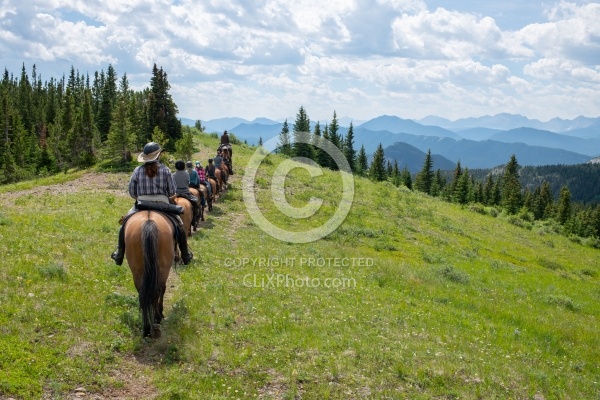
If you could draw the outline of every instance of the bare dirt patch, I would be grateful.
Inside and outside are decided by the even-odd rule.
[[[122,173],[112,174],[91,172],[71,181],[55,185],[39,186],[30,189],[10,192],[0,194],[0,204],[9,204],[15,199],[22,196],[29,195],[42,196],[47,194],[51,195],[70,194],[81,192],[89,192],[110,193],[119,196],[129,196],[127,190],[129,179],[129,174]]]

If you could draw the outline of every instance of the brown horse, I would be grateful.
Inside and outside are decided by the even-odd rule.
[[[219,168],[215,168],[215,174],[217,185],[217,193],[221,192],[223,189],[223,181],[222,172]]]
[[[194,218],[193,213],[193,207],[191,201],[185,198],[181,197],[175,197],[174,200],[177,205],[183,207],[184,211],[180,216],[182,220],[184,227],[186,233],[189,238],[192,234],[191,230],[193,218]]]
[[[196,229],[197,231],[197,226],[200,220],[204,222],[204,206],[203,208],[201,199],[203,198],[206,199],[206,190],[203,185],[200,185],[200,189],[198,189],[190,187],[189,189],[192,194],[198,199],[198,211],[199,209],[198,216],[192,221],[192,225],[195,231]]]
[[[223,162],[227,168],[228,172],[229,176],[233,174],[232,168],[231,153],[231,147],[222,147],[222,154]]]
[[[160,324],[163,318],[163,301],[166,288],[166,284],[175,255],[174,227],[167,217],[157,211],[140,211],[129,218],[124,227],[125,247],[125,255],[133,276],[133,280],[138,293],[143,322],[143,337],[150,336],[155,338],[160,336]]]
[[[207,178],[208,181],[211,186],[211,196],[208,196],[208,200],[207,202],[209,211],[212,211],[213,207],[213,202],[216,201],[217,189],[217,181],[211,178]]]

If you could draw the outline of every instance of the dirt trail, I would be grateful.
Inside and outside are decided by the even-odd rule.
[[[96,400],[105,399],[152,399],[158,397],[158,391],[151,382],[152,370],[153,366],[160,362],[163,356],[160,352],[162,338],[148,344],[143,349],[134,355],[127,355],[120,359],[119,366],[109,373],[115,384],[97,393],[87,392],[86,388],[76,388],[73,392],[66,395],[66,399],[92,399]],[[8,206],[14,204],[15,199],[29,195],[42,196],[48,194],[52,195],[69,194],[84,192],[110,193],[116,196],[129,196],[127,189],[130,173],[103,173],[89,172],[78,178],[68,182],[53,185],[39,186],[29,189],[4,193],[0,193],[0,206]],[[165,297],[165,314],[167,318],[173,305],[173,299],[177,293],[180,281],[179,273],[174,267],[167,282],[168,288]],[[193,161],[200,160],[204,166],[208,157],[208,150],[201,152],[201,157],[196,156]],[[243,216],[242,214],[231,216],[236,230]],[[211,214],[207,212],[207,221],[199,223],[199,231],[211,218]],[[43,399],[50,399],[54,396],[46,391],[43,395]],[[219,196],[227,195],[226,191]],[[125,262],[123,268],[128,268]],[[237,178],[231,176],[232,180]]]

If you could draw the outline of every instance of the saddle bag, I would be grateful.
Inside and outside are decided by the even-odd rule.
[[[160,211],[166,213],[179,215],[183,214],[184,210],[183,207],[176,204],[169,204],[156,202],[140,201],[138,200],[136,203],[136,210],[149,210]]]

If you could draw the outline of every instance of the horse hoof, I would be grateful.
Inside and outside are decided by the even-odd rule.
[[[151,338],[156,339],[161,337],[161,332],[160,325],[158,324],[152,324],[151,330],[150,334]]]

